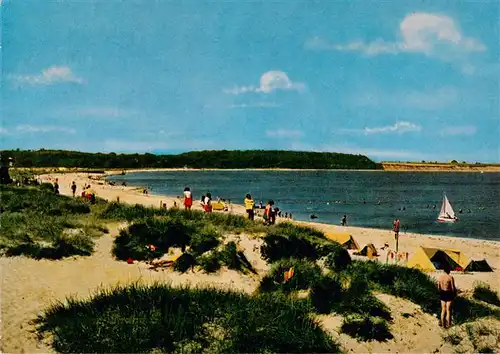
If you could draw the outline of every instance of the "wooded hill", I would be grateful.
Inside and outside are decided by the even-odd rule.
[[[60,150],[6,150],[0,151],[3,164],[7,162],[9,158],[13,158],[13,167],[70,167],[110,169],[121,168],[213,168],[230,169],[263,168],[319,169],[381,169],[381,165],[362,155],[345,154],[339,153],[286,151],[272,150],[238,150],[196,151],[173,155],[135,154],[99,153],[90,153]]]

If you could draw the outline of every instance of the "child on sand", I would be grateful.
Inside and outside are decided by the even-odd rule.
[[[192,194],[189,187],[185,187],[184,192],[184,202],[185,210],[190,210],[192,205],[193,200],[192,199]]]
[[[445,273],[441,275],[438,279],[438,283],[439,295],[441,303],[441,326],[444,328],[449,328],[451,325],[451,306],[457,292],[453,276],[450,275],[450,266],[446,263],[443,268]]]
[[[211,213],[212,211],[211,197],[211,193],[207,193],[204,199],[203,203],[204,211],[208,213]]]

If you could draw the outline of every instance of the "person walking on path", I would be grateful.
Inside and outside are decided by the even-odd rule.
[[[75,181],[73,181],[71,185],[72,195],[74,199],[75,196],[77,187]]]
[[[397,218],[396,218],[393,223],[393,230],[395,235],[396,247],[396,255],[398,252],[398,244],[399,238],[400,224],[400,220]]]
[[[190,210],[193,202],[192,195],[192,194],[189,187],[185,187],[184,192],[184,204],[185,210]]]
[[[250,220],[254,220],[254,211],[255,203],[250,194],[247,194],[244,201],[245,208],[248,215],[248,219]]]
[[[441,323],[440,325],[444,328],[449,328],[451,325],[451,307],[454,299],[455,299],[457,292],[453,276],[450,275],[450,266],[446,263],[443,268],[444,272],[438,279],[438,283],[439,295],[441,303]]]

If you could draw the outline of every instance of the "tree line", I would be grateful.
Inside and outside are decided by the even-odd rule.
[[[11,157],[12,167],[71,167],[108,169],[147,168],[221,168],[229,169],[264,168],[317,169],[382,169],[381,165],[362,155],[324,152],[309,152],[270,150],[225,150],[195,151],[172,155],[159,155],[148,153],[143,154],[89,153],[75,151],[57,150],[18,150],[0,150],[2,163],[5,167]]]

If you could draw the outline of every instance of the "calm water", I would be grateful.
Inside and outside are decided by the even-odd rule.
[[[243,205],[245,193],[250,193],[256,202],[262,200],[264,204],[271,198],[283,212],[291,212],[296,220],[311,220],[309,215],[314,214],[318,216],[317,222],[339,224],[342,216],[346,214],[348,218],[348,225],[355,226],[391,229],[394,217],[400,218],[403,231],[496,240],[500,240],[500,173],[418,173],[338,171],[178,171],[174,172],[150,172],[132,173],[122,176],[113,176],[111,180],[126,181],[129,185],[142,186],[149,186],[154,194],[181,195],[185,186],[189,186],[197,200],[206,192],[211,192],[213,198],[221,197]],[[443,192],[445,191],[460,221],[453,224],[441,224],[436,221],[441,204]]]

